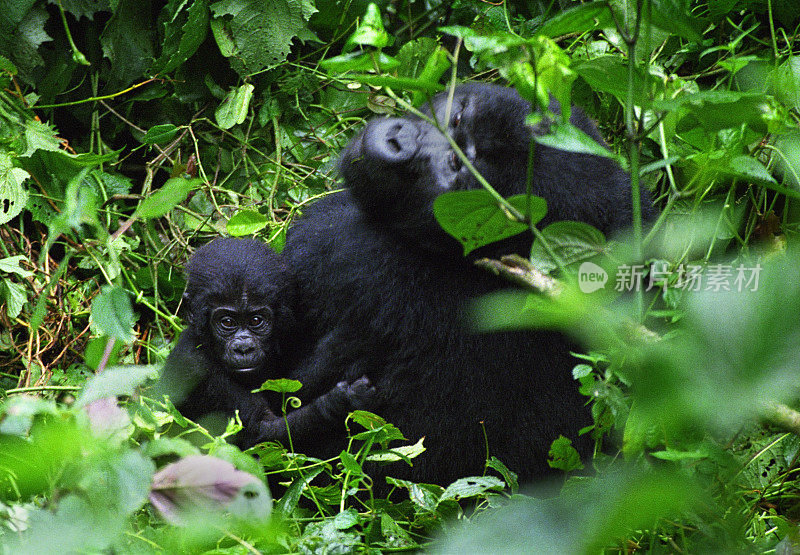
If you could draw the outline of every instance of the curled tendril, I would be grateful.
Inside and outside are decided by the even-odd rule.
[[[299,409],[302,404],[301,400],[296,397],[292,396],[287,398],[287,401],[290,406],[295,409]]]

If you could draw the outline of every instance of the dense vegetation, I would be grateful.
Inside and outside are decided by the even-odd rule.
[[[545,2],[302,0],[0,0],[0,418],[0,541],[4,552],[331,552],[430,549],[537,552],[750,550],[800,552],[799,462],[800,458],[800,265],[797,261],[800,222],[800,14],[793,0],[635,0]],[[542,326],[566,328],[582,341],[572,375],[592,406],[597,453],[583,472],[566,438],[554,442],[551,463],[566,474],[559,494],[523,491],[501,461],[489,459],[485,475],[438,486],[397,481],[392,500],[372,498],[362,463],[394,446],[405,456],[424,456],[423,445],[407,445],[400,431],[373,414],[355,413],[348,422],[353,437],[339,458],[320,462],[267,444],[245,454],[227,442],[237,422],[218,438],[187,420],[149,388],[182,325],[177,315],[184,284],[182,267],[192,251],[218,234],[259,236],[280,251],[285,228],[309,202],[335,188],[335,155],[368,117],[420,105],[428,95],[464,78],[510,83],[546,111],[548,95],[585,107],[641,187],[651,190],[662,214],[651,231],[637,218],[627,241],[610,241],[588,226],[559,222],[539,231],[529,260],[484,261],[485,265],[532,290],[487,299],[476,309],[481,327]],[[518,210],[528,199],[505,201],[483,191],[437,202],[438,217],[455,236],[466,237],[465,250],[535,225]],[[595,149],[592,142],[554,115],[554,133],[546,139],[564,150]],[[589,260],[592,275],[608,274],[607,293],[586,294],[579,267]],[[290,394],[297,384],[279,380],[266,386]],[[272,501],[265,477],[278,488]]]

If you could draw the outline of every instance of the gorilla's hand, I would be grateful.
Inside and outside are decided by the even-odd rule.
[[[337,384],[336,389],[343,393],[349,407],[346,412],[354,410],[372,410],[377,403],[377,390],[367,376],[363,376],[350,384],[346,381],[342,381]]]
[[[279,417],[267,417],[258,424],[259,434],[258,442],[265,441],[283,441],[287,439],[287,421],[289,430],[293,438],[307,438],[330,430],[332,425],[341,426],[346,416],[353,410],[372,410],[377,404],[378,396],[376,388],[365,375],[352,382],[342,381],[336,384],[332,389],[300,408],[289,413],[286,417],[286,421]]]

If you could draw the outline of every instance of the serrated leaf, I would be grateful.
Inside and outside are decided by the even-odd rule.
[[[131,343],[135,337],[133,330],[135,319],[129,295],[124,289],[118,286],[103,286],[100,294],[91,303],[91,319],[94,328],[107,335],[125,343]]]
[[[25,131],[26,151],[19,156],[28,157],[38,150],[53,151],[57,152],[61,151],[60,145],[61,143],[52,127],[36,120],[31,119],[25,122]]]
[[[306,21],[308,10],[304,10],[302,3],[295,0],[264,0],[257,2],[251,2],[244,0],[222,0],[211,5],[210,8],[217,18],[211,22],[218,45],[220,36],[235,44],[236,57],[232,63],[235,70],[241,75],[250,74],[265,68],[273,67],[285,61],[289,53],[292,41],[299,33],[307,28]],[[230,20],[222,20],[223,16],[233,16]]]
[[[167,180],[162,187],[141,201],[136,211],[136,216],[143,219],[150,219],[160,217],[166,214],[177,205],[186,199],[190,191],[201,184],[202,180],[198,178],[187,179],[182,177],[175,177]]]
[[[253,84],[245,84],[230,91],[223,100],[215,112],[215,118],[218,125],[223,129],[229,129],[235,125],[243,123],[247,117],[250,103],[254,89]]]
[[[241,209],[229,219],[226,225],[226,229],[230,235],[235,237],[255,234],[267,226],[269,222],[269,217],[253,210]]]
[[[153,126],[147,131],[142,139],[143,144],[156,144],[165,143],[171,140],[176,136],[178,131],[177,127],[171,124],[159,124]]]
[[[157,367],[153,365],[128,365],[108,368],[87,380],[76,402],[76,406],[80,407],[101,399],[120,396],[131,396],[137,388],[149,378],[157,375]]]
[[[465,255],[480,247],[521,233],[528,229],[528,225],[510,220],[492,195],[484,189],[444,193],[436,198],[434,204],[434,213],[439,223],[446,232],[462,243]],[[546,212],[546,203],[543,198],[531,196],[531,219],[534,224],[542,219]],[[527,201],[526,195],[517,195],[506,200],[521,212],[525,213]]]
[[[110,73],[119,83],[128,84],[147,73],[148,66],[154,57],[154,50],[156,26],[152,24],[152,20],[144,15],[142,3],[138,0],[118,0],[117,4],[112,17],[105,26],[100,40],[104,56],[111,62],[111,69]]]

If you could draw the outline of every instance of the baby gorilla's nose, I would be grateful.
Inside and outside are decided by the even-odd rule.
[[[412,159],[416,154],[419,148],[418,136],[419,130],[414,122],[396,118],[389,118],[371,122],[368,126],[363,139],[364,153],[369,157],[391,164],[403,163]]]

